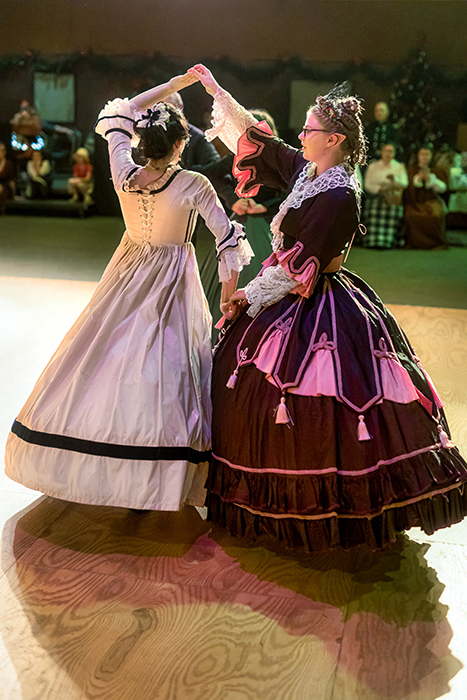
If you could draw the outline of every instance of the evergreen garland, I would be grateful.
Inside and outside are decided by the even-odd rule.
[[[219,69],[242,81],[251,83],[271,80],[271,76],[278,77],[284,73],[290,74],[293,78],[321,82],[340,82],[362,76],[375,83],[385,87],[393,86],[403,75],[406,66],[381,67],[365,62],[352,62],[328,65],[309,63],[297,56],[246,65],[225,56],[218,57],[205,57],[193,62],[206,62],[214,72]],[[117,73],[131,77],[151,77],[155,71],[170,76],[190,66],[184,61],[167,57],[160,54],[149,54],[134,56],[120,56],[98,55],[91,52],[80,52],[64,56],[47,56],[29,51],[24,54],[13,54],[0,55],[0,75],[16,69],[26,69],[51,73],[70,73],[82,67],[88,67],[104,74]],[[453,78],[439,69],[435,71],[431,68],[437,81],[448,89],[456,89],[467,88],[467,72],[461,77]]]

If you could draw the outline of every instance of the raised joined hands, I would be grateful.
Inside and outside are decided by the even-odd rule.
[[[170,80],[170,87],[173,88],[173,92],[177,92],[186,87],[193,84],[199,80],[194,73],[186,72],[185,74],[172,77]]]
[[[189,69],[188,73],[194,76],[196,76],[196,80],[199,80],[203,85],[208,93],[214,96],[219,88],[219,84],[218,84],[210,70],[202,64],[197,64]]]

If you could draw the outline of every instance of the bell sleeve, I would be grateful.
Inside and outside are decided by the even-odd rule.
[[[237,144],[238,140],[248,127],[258,123],[258,120],[235,100],[229,93],[219,87],[214,98],[212,117],[212,127],[205,132],[205,138],[209,141],[219,138],[233,153],[237,153]]]
[[[273,135],[266,122],[259,122],[226,91],[219,88],[215,96],[212,117],[213,126],[205,132],[205,137],[209,140],[219,137],[235,155],[233,173],[238,182],[236,189],[237,195],[245,197],[254,197],[258,192],[261,185],[286,191],[293,176],[305,161],[300,151],[289,146]]]
[[[131,179],[140,168],[133,160],[131,154],[131,139],[135,136],[134,129],[134,123],[141,115],[127,98],[122,99],[118,98],[107,103],[103,110],[99,114],[94,128],[95,132],[99,134],[108,141],[109,155],[112,179],[116,190],[127,190]]]
[[[339,257],[358,225],[358,213],[354,193],[344,188],[334,188],[319,194],[314,200],[306,200],[300,209],[289,211],[292,219],[289,225],[298,230],[298,240],[289,250],[280,249],[272,254],[264,264],[262,272],[245,287],[246,298],[251,305],[247,312],[250,316],[255,316],[262,308],[275,303],[288,294],[293,293],[308,298],[312,295],[320,273],[324,271],[334,258]]]

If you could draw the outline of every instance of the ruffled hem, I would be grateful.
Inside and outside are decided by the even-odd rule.
[[[249,264],[252,257],[254,257],[254,253],[246,237],[243,226],[237,222],[233,222],[228,236],[221,241],[217,246],[217,251],[219,278],[220,282],[226,282],[232,277],[232,273],[241,271],[243,267]]]
[[[289,548],[301,547],[310,552],[322,552],[338,546],[347,549],[363,544],[367,545],[373,550],[381,549],[393,543],[400,532],[415,527],[421,528],[426,534],[430,535],[437,530],[461,521],[467,513],[467,490],[455,489],[447,494],[438,494],[431,497],[403,507],[392,507],[373,517],[342,518],[330,517],[320,520],[301,520],[293,518],[278,519],[262,517],[234,504],[223,502],[219,496],[208,492],[207,502],[208,510],[208,519],[226,528],[232,536],[247,538],[254,541],[260,539],[278,542]]]
[[[207,484],[207,489],[226,503],[232,503],[271,518],[280,519],[294,515],[299,519],[322,520],[330,517],[349,519],[362,517],[373,518],[388,509],[402,507],[438,495],[448,495],[452,489],[463,488],[467,480],[467,469],[456,448],[445,449],[439,444],[434,444],[407,454],[395,455],[392,459],[380,460],[375,465],[363,470],[347,471],[333,467],[311,470],[302,465],[300,469],[255,469],[229,464],[214,454]]]

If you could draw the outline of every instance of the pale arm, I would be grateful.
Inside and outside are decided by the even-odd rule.
[[[221,88],[210,71],[201,63],[189,69],[188,73],[198,77],[208,93],[214,97],[212,121],[212,127],[205,132],[205,137],[209,142],[218,136],[233,153],[237,153],[237,142],[247,128],[258,123],[257,119],[247,110],[243,107],[226,91]]]
[[[198,81],[197,75],[187,73],[180,76],[176,76],[172,78],[167,82],[152,88],[130,99],[130,103],[137,111],[142,111],[165,99],[174,93]]]
[[[230,300],[231,297],[235,292],[239,274],[238,272],[233,272],[231,278],[227,281],[222,283],[220,309],[224,316],[229,320],[235,317],[237,309],[236,304]]]

